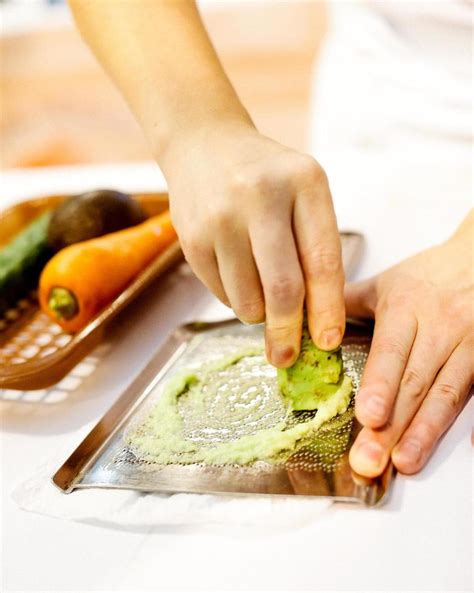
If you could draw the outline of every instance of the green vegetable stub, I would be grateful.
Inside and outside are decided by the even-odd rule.
[[[58,319],[72,319],[79,311],[77,300],[72,292],[65,288],[59,287],[55,287],[50,292],[48,300],[48,306],[51,311],[53,311]]]
[[[311,338],[305,324],[300,354],[294,365],[286,369],[278,369],[278,381],[281,392],[290,404],[293,410],[314,410],[319,408],[321,404],[333,397],[341,390],[352,390],[351,381],[344,376],[341,349],[333,351],[324,351],[317,348]]]

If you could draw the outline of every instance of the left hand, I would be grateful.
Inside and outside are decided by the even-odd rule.
[[[465,222],[447,242],[415,255],[372,279],[347,286],[346,291],[347,316],[375,317],[375,329],[371,348],[356,401],[356,415],[363,427],[350,452],[350,465],[357,473],[370,477],[380,476],[391,456],[396,469],[405,474],[416,473],[425,465],[438,441],[454,420],[465,404],[474,378],[474,326],[473,237],[474,215],[472,211]]]

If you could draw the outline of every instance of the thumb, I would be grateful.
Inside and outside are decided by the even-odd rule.
[[[347,316],[371,318],[374,314],[377,299],[375,281],[375,277],[361,282],[350,283],[345,286],[344,296]]]

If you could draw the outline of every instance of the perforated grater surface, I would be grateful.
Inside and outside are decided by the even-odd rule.
[[[196,463],[177,457],[164,464],[153,461],[153,457],[136,448],[129,436],[141,428],[162,394],[168,380],[184,369],[196,369],[242,349],[263,347],[263,332],[260,326],[244,326],[236,320],[211,324],[189,324],[178,329],[140,375],[53,477],[54,483],[65,492],[84,487],[110,487],[162,492],[217,492],[328,496],[341,500],[376,504],[384,497],[392,476],[392,468],[388,467],[382,476],[372,481],[353,474],[348,463],[348,452],[360,428],[354,417],[352,401],[347,411],[324,424],[309,438],[297,444],[293,451],[269,459],[253,461],[249,465]],[[204,406],[194,407],[191,399],[182,398],[177,406],[183,420],[184,434],[196,447],[210,448],[285,422],[289,428],[314,416],[314,412],[292,413],[289,417],[278,391],[275,369],[268,365],[256,364],[252,357],[246,357],[233,366],[221,371],[219,378],[221,389],[207,392]],[[356,393],[370,344],[371,329],[365,325],[349,323],[343,345],[344,370],[352,377]],[[258,381],[248,381],[257,372]]]

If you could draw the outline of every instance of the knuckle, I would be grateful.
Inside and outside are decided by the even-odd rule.
[[[451,297],[448,302],[443,302],[443,307],[444,311],[450,314],[456,319],[460,318],[464,318],[466,308],[464,300],[461,295],[456,294]]]
[[[440,429],[433,423],[426,420],[420,422],[415,426],[416,433],[418,436],[418,441],[421,443],[422,449],[426,449],[436,442],[440,435]]]
[[[405,309],[410,302],[410,296],[407,292],[400,290],[392,290],[386,297],[383,304],[383,309]]]
[[[187,259],[201,259],[207,255],[208,251],[207,247],[204,242],[201,236],[192,234],[188,234],[188,235],[181,237],[180,240],[183,251]]]
[[[384,336],[385,337],[380,337],[374,345],[374,350],[380,354],[387,355],[394,357],[398,360],[404,362],[406,358],[406,350],[402,343],[398,340],[392,337]]]
[[[248,175],[240,171],[232,173],[229,179],[229,185],[232,192],[240,193],[245,192],[252,186],[250,178]]]
[[[291,320],[285,324],[280,320],[276,320],[268,319],[266,322],[265,333],[267,342],[279,344],[290,341],[297,331],[298,326],[295,320]]]
[[[442,333],[436,329],[432,331],[429,335],[425,335],[423,338],[423,342],[421,345],[424,354],[428,359],[434,351],[435,353],[440,346],[444,342]]]
[[[327,324],[331,324],[338,325],[344,318],[344,306],[338,306],[334,304],[329,306],[327,304],[323,303],[317,301],[314,309],[314,313],[312,317],[314,317],[314,327],[320,327],[327,326]],[[310,319],[310,325],[312,326],[313,319]]]
[[[314,185],[328,185],[328,179],[325,171],[315,159],[308,155],[302,155],[299,160],[297,167],[298,174],[301,179]]]
[[[238,318],[246,322],[251,323],[260,323],[264,321],[265,317],[265,309],[263,300],[260,297],[259,299],[253,300],[243,301],[234,307],[236,313]]]
[[[444,404],[454,411],[458,410],[462,402],[463,398],[460,390],[452,385],[451,383],[445,382],[441,382],[436,384],[434,390],[434,395],[440,399]]]
[[[416,399],[421,397],[424,395],[426,388],[426,381],[422,375],[419,371],[413,368],[407,368],[404,374],[401,382],[401,386],[405,391],[409,393],[412,398]]]
[[[215,229],[225,233],[231,232],[235,228],[236,224],[236,215],[231,208],[221,205],[212,213],[212,219],[209,226],[212,228],[213,225]]]
[[[403,474],[409,475],[417,473],[422,467],[422,461],[420,460],[415,461],[401,458],[401,460],[394,456],[393,459],[394,464],[398,471]]]
[[[308,274],[316,277],[320,276],[327,277],[343,274],[341,253],[337,250],[325,247],[319,244],[316,244],[303,251],[301,255],[303,262]]]
[[[467,329],[472,332],[474,328],[474,322],[472,312],[472,298],[470,294],[467,299],[465,294],[455,294],[444,306],[443,313],[448,316],[455,323],[457,328],[464,332]]]
[[[289,276],[279,276],[270,281],[268,289],[269,296],[273,301],[285,303],[291,301],[295,301],[299,302],[303,300],[304,296],[304,285],[302,279],[298,278],[293,278]]]
[[[363,401],[367,401],[375,395],[382,399],[387,403],[389,403],[391,399],[390,394],[391,392],[390,385],[387,380],[384,376],[377,376],[369,382],[365,383],[363,387],[361,387],[359,392],[356,396],[356,402],[358,397]]]
[[[269,178],[267,174],[261,170],[257,171],[252,171],[247,170],[235,172],[231,177],[230,184],[232,192],[239,194],[253,193],[256,191],[262,191],[268,186]]]

